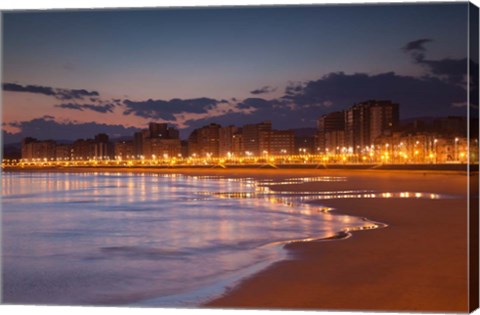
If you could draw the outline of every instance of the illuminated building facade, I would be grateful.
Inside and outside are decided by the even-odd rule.
[[[238,156],[240,152],[235,148],[235,139],[239,132],[239,128],[235,126],[231,125],[229,126],[221,127],[219,131],[219,156],[228,157],[234,155]]]
[[[188,142],[188,148],[189,156],[208,157],[219,157],[219,150],[220,132],[221,126],[217,124],[212,123],[212,124],[194,130],[190,135]]]
[[[117,159],[124,159],[122,160],[128,159],[134,156],[135,156],[135,151],[134,144],[132,140],[125,140],[123,141],[118,141],[114,143],[114,154]]]
[[[295,154],[295,136],[294,131],[274,130],[265,130],[259,132],[258,143],[259,144],[258,148],[259,152],[258,156],[273,155],[280,155]]]
[[[250,124],[243,126],[242,131],[243,143],[243,147],[246,155],[250,155],[259,156],[261,153],[259,141],[260,139],[260,132],[265,131],[272,131],[272,125],[271,121],[265,121],[258,124]]]
[[[338,146],[343,147],[345,138],[344,134],[345,132],[345,111],[339,111],[323,115],[318,119],[317,124],[318,127],[316,151],[319,153],[325,153],[333,149]]]
[[[398,125],[399,121],[399,105],[387,100],[383,101],[371,100],[365,102],[356,104],[345,111],[345,146],[357,154],[364,151],[366,147],[372,146],[377,138],[381,136],[391,136]]]
[[[37,159],[45,159],[50,160],[55,158],[55,145],[56,145],[55,141],[50,140],[40,141],[34,138],[25,138],[22,142],[22,158],[30,160]]]

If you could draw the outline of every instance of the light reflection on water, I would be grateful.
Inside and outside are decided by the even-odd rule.
[[[268,186],[303,183],[313,181],[347,181],[345,177],[313,177],[258,181],[248,178],[222,178],[211,176],[188,176],[174,175],[105,173],[30,173],[5,173],[2,177],[3,243],[3,263],[4,299],[5,303],[88,304],[115,304],[136,303],[147,300],[166,305],[197,303],[209,294],[218,294],[218,284],[224,285],[228,279],[234,279],[246,269],[282,258],[284,253],[275,245],[297,240],[308,240],[333,237],[339,233],[359,229],[374,228],[379,225],[351,216],[330,214],[330,208],[307,203],[316,200],[339,198],[441,198],[439,195],[414,192],[332,191],[314,192],[274,192]],[[177,300],[160,298],[174,295]],[[207,292],[207,286],[216,290]],[[190,292],[200,292],[195,297]]]

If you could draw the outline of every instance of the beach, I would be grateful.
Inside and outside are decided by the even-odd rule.
[[[467,312],[467,289],[467,175],[414,172],[381,172],[377,173],[349,172],[348,188],[379,189],[385,190],[430,192],[460,196],[462,198],[430,200],[400,199],[361,199],[325,200],[320,204],[335,208],[337,212],[362,217],[387,224],[386,228],[354,232],[352,237],[345,240],[303,242],[286,245],[292,259],[279,262],[267,269],[247,279],[220,298],[208,303],[206,307],[243,308],[348,310]],[[284,190],[311,190],[334,189],[346,183],[306,183],[308,184],[280,187]]]
[[[384,228],[353,232],[351,237],[339,240],[321,240],[305,242],[296,242],[285,245],[289,258],[278,262],[257,273],[249,276],[221,296],[201,306],[207,308],[343,310],[468,312],[467,183],[468,178],[473,183],[478,181],[464,172],[421,171],[343,170],[320,170],[308,169],[286,170],[236,169],[170,169],[166,170],[122,169],[69,169],[73,172],[93,171],[182,173],[188,175],[206,175],[236,177],[252,177],[258,179],[274,179],[319,176],[346,176],[348,181],[316,182],[270,186],[272,190],[283,191],[314,192],[357,189],[384,192],[411,192],[442,195],[439,199],[391,198],[362,198],[319,200],[314,202],[334,209],[332,213],[347,214],[386,224]]]

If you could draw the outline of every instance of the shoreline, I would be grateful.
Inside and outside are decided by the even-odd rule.
[[[2,168],[2,172],[23,173],[94,173],[137,173],[180,174],[184,175],[201,176],[250,177],[262,179],[266,179],[270,178],[274,179],[303,176],[304,177],[310,177],[326,175],[331,176],[346,176],[369,175],[391,176],[414,175],[458,175],[469,176],[478,175],[478,170],[466,170],[446,169],[442,170],[436,169],[393,169],[371,168],[355,168],[351,169],[341,168],[284,168],[280,169],[270,168],[255,168],[251,167],[229,168],[196,167],[190,168],[169,168],[147,167],[48,167],[31,167],[29,168]]]
[[[266,269],[245,279],[237,286],[219,298],[207,302],[201,307],[212,308],[266,309],[360,311],[468,312],[467,234],[466,189],[466,179],[457,175],[451,184],[456,186],[439,187],[437,180],[444,176],[429,173],[428,191],[455,194],[457,199],[425,200],[398,200],[395,204],[387,199],[370,200],[366,199],[350,200],[323,200],[317,203],[334,208],[333,213],[365,218],[369,221],[386,223],[388,227],[369,230],[351,231],[352,237],[341,240],[319,240],[286,244],[284,248],[289,252],[290,258],[273,264]],[[455,214],[451,213],[451,206],[458,210]],[[402,216],[399,211],[408,212]],[[290,186],[286,190],[297,188]],[[435,212],[433,218],[429,212]],[[377,210],[380,205],[383,211]],[[412,186],[418,187],[418,182]]]
[[[350,232],[354,236],[340,240],[319,240],[304,242],[293,242],[282,246],[288,258],[269,265],[264,269],[240,279],[237,285],[199,307],[208,308],[335,310],[468,312],[467,287],[468,283],[467,264],[467,214],[466,207],[467,173],[455,171],[357,170],[293,169],[159,169],[125,168],[112,170],[108,168],[73,168],[68,170],[50,170],[46,172],[111,172],[179,174],[198,176],[252,177],[256,179],[325,176],[348,176],[348,182],[312,182],[300,184],[272,185],[270,189],[284,191],[311,191],[351,189],[357,188],[384,191],[415,191],[454,195],[459,198],[434,200],[393,199],[399,201],[393,203],[391,199],[355,199],[314,201],[324,206],[334,208],[333,214],[343,214],[364,218],[369,221],[385,223],[389,227]]]
[[[95,171],[97,170],[116,171],[137,170],[145,172],[166,172],[179,171],[179,172],[196,170],[201,171],[214,171],[223,170],[227,172],[231,171],[233,172],[240,171],[257,170],[262,171],[266,170],[279,171],[300,171],[304,170],[317,171],[328,171],[332,170],[343,171],[428,171],[451,172],[478,172],[478,164],[473,164],[452,163],[448,164],[278,164],[274,165],[270,164],[254,164],[240,165],[236,164],[228,165],[178,165],[174,166],[166,165],[139,165],[131,166],[111,165],[95,166],[91,165],[79,166],[21,166],[23,167],[2,166],[2,171],[9,172],[25,171],[29,172],[46,171],[59,171],[88,170]]]

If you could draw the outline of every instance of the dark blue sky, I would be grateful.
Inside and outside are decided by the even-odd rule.
[[[7,137],[22,136],[37,122],[38,137],[50,135],[51,129],[60,128],[71,138],[78,137],[78,125],[87,123],[102,124],[107,129],[116,124],[116,134],[122,134],[121,127],[144,127],[148,120],[165,121],[176,125],[187,133],[194,127],[211,122],[242,124],[270,118],[278,129],[314,126],[316,117],[326,112],[346,108],[357,102],[372,98],[387,98],[400,103],[402,117],[464,113],[467,45],[467,3],[428,5],[393,5],[221,8],[92,11],[8,12],[3,15],[4,77],[4,129],[8,132]],[[420,40],[417,44],[405,50],[406,45]],[[85,90],[86,94],[74,94],[79,90]]]

